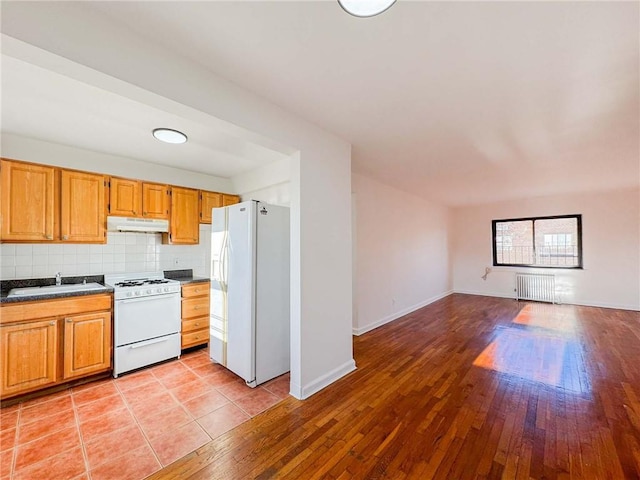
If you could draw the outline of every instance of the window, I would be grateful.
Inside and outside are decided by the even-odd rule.
[[[582,268],[582,244],[581,215],[563,215],[565,216],[540,217],[497,220],[492,220],[493,246],[493,266],[541,267],[546,268]]]

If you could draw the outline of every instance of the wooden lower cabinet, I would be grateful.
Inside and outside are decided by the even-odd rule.
[[[51,318],[0,327],[1,337],[2,367],[2,376],[1,391],[2,397],[10,396],[26,391],[30,391],[51,385],[57,382],[58,336],[58,322],[56,318]]]
[[[89,314],[69,316],[64,319],[64,378],[69,379],[110,369],[111,321],[111,312],[98,312]]]
[[[209,339],[209,314],[210,310],[209,299],[209,294],[210,282],[200,282],[182,286],[182,321],[181,346],[183,349],[208,343]]]
[[[0,398],[4,399],[94,374],[108,371],[111,367],[112,297],[108,295],[96,295],[2,305],[0,309],[0,337],[1,367]]]

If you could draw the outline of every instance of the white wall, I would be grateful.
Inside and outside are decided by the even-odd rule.
[[[513,267],[493,267],[485,282],[481,279],[486,267],[492,266],[492,243],[491,220],[497,219],[570,214],[582,214],[584,270],[553,270],[559,283],[558,292],[563,303],[568,303],[640,310],[640,189],[628,189],[617,191],[536,198],[455,209],[453,214],[454,224],[453,270],[454,288],[456,292],[498,296],[513,297],[514,271],[525,271],[549,273],[549,269],[525,269]]]
[[[257,200],[276,205],[289,206],[291,202],[291,191],[290,187],[291,173],[291,158],[284,158],[284,159],[254,170],[236,176],[231,179],[233,186],[235,192],[241,195],[242,201],[251,200]]]
[[[298,398],[305,398],[354,369],[351,329],[352,300],[350,179],[351,159],[350,145],[342,139],[223,79],[197,63],[177,55],[114,23],[108,18],[79,3],[50,2],[30,5],[13,3],[10,9],[3,8],[3,53],[29,59],[31,62],[132,98],[140,99],[140,89],[151,92],[154,99],[162,97],[215,117],[281,145],[291,146],[296,157],[291,164],[291,302],[292,334],[291,393]]]
[[[162,245],[161,234],[152,234],[125,232],[108,232],[106,244],[93,245],[83,244],[0,244],[0,280],[54,277],[57,271],[64,276],[76,276],[132,272],[155,272],[165,270],[192,269],[195,275],[209,277],[209,265],[210,225],[202,224],[200,228],[200,243],[196,245]]]
[[[106,154],[7,133],[1,133],[1,156],[7,158],[105,174],[193,188],[231,193],[236,193],[230,180],[225,178],[202,174],[128,158]]]
[[[352,184],[355,200],[356,245],[354,306],[355,316],[353,324],[354,333],[361,334],[430,303],[450,293],[451,285],[449,270],[449,209],[382,184],[365,176],[354,174]]]

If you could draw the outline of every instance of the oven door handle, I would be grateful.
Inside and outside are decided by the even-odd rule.
[[[164,294],[147,296],[137,298],[127,299],[116,300],[116,303],[122,304],[135,303],[143,301],[147,301],[165,299],[169,298],[171,296],[179,296],[179,293],[175,292],[175,293]]]
[[[133,345],[130,346],[131,349],[136,349],[159,343],[165,342],[169,339],[165,337],[161,337],[163,338],[159,338],[137,343]]]

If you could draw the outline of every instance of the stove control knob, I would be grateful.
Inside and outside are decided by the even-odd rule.
[[[147,294],[151,294],[152,292],[151,288],[150,290],[149,288],[146,292]]]
[[[132,292],[127,292],[126,295],[127,297],[131,297],[132,296]]]
[[[164,287],[164,291],[167,292],[169,292],[169,288],[168,287]]]
[[[157,288],[156,291],[157,293],[161,293],[162,292],[162,288]]]
[[[140,295],[140,291],[135,291],[135,295],[138,296]]]

